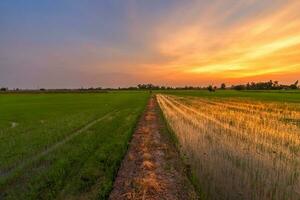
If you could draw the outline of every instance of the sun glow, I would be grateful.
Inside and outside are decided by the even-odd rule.
[[[4,23],[0,23],[1,28],[0,37],[0,76],[1,84],[19,87],[27,84],[31,88],[35,88],[39,85],[54,87],[62,87],[69,86],[76,87],[98,85],[113,87],[136,85],[140,83],[151,83],[160,85],[181,86],[189,85],[202,86],[221,83],[234,84],[256,81],[267,81],[271,79],[275,79],[283,83],[291,83],[300,78],[300,0],[249,0],[239,1],[235,0],[159,1],[141,1],[132,0],[120,4],[108,1],[100,1],[101,6],[96,6],[90,1],[78,3],[86,6],[85,8],[80,6],[60,13],[55,17],[55,12],[46,13],[49,17],[44,17],[43,13],[39,11],[32,16],[28,10],[19,16],[12,4],[11,11],[0,12]],[[37,10],[48,9],[40,3],[36,4],[43,7],[33,7],[32,14]],[[107,13],[98,11],[104,8]]]
[[[219,23],[220,19],[220,15],[217,8],[211,10],[202,15],[192,15],[187,17],[190,24],[172,27],[167,22],[160,27],[161,35],[160,41],[157,44],[157,48],[161,54],[173,58],[168,62],[163,67],[175,70],[179,73],[183,72],[187,78],[196,75],[200,77],[211,77],[223,79],[231,79],[260,76],[269,76],[273,74],[284,73],[295,73],[300,75],[299,56],[300,58],[300,14],[296,10],[300,7],[300,3],[295,1],[290,1],[289,4],[282,4],[275,8],[255,16],[237,22],[229,26],[223,26]],[[231,13],[239,12],[240,6],[232,8]],[[203,21],[203,16],[205,16],[211,21]],[[223,17],[223,21],[230,15],[227,13]],[[179,18],[177,11],[177,18]]]

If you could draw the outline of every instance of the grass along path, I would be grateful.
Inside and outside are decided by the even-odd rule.
[[[185,171],[178,152],[170,137],[166,131],[166,128],[159,114],[159,109],[155,97],[152,97],[149,102],[145,111],[138,124],[125,159],[124,159],[114,184],[114,188],[110,196],[110,200],[130,199],[139,200],[149,199],[156,200],[170,199],[175,200],[188,200],[197,199],[197,196],[192,186],[186,176]]]

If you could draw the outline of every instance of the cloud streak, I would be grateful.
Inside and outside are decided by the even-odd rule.
[[[215,0],[183,1],[178,0],[152,1],[143,1],[131,0],[126,3],[117,0],[93,5],[92,1],[88,3],[77,2],[71,7],[65,1],[58,15],[53,16],[53,11],[41,12],[49,6],[36,4],[35,10],[26,10],[21,13],[27,21],[23,21],[19,16],[10,15],[2,11],[0,25],[4,32],[0,33],[0,85],[9,85],[17,87],[35,87],[39,85],[43,87],[58,87],[71,86],[96,86],[100,85],[112,87],[133,85],[143,82],[151,82],[156,84],[179,85],[205,85],[214,83],[218,84],[222,82],[233,83],[274,79],[285,82],[290,82],[300,75],[300,2],[296,0],[246,0],[242,1],[230,0]],[[64,24],[59,24],[61,18]],[[62,8],[70,10],[65,12]],[[48,4],[54,4],[52,0]]]
[[[171,56],[174,58],[171,62],[165,64],[165,68],[173,69],[185,76],[187,80],[191,78],[196,74],[206,76],[210,74],[210,78],[219,79],[233,79],[257,76],[264,76],[267,80],[269,75],[280,73],[296,73],[300,75],[299,49],[300,43],[300,13],[296,10],[300,10],[300,5],[299,1],[288,1],[280,3],[275,1],[264,4],[265,8],[254,9],[245,16],[236,19],[232,19],[232,15],[236,16],[243,10],[251,5],[257,5],[259,1],[254,0],[244,4],[245,1],[241,1],[230,8],[223,12],[221,11],[227,6],[229,1],[214,1],[204,13],[188,16],[185,24],[169,28],[168,23],[162,24],[160,30],[164,30],[159,41],[157,43],[157,49],[162,55]],[[232,20],[224,25],[224,21],[228,21],[228,17]],[[182,16],[175,16],[171,18],[182,18]],[[197,9],[195,6],[190,10]],[[286,80],[290,79],[287,75]]]

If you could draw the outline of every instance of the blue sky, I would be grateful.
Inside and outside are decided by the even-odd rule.
[[[224,82],[241,82],[249,80],[262,80],[276,78],[285,81],[292,79],[299,75],[298,56],[298,51],[292,48],[299,44],[299,39],[295,36],[299,31],[299,15],[296,11],[300,4],[293,0],[282,1],[276,0],[246,0],[242,1],[228,0],[197,0],[190,1],[162,0],[109,0],[0,0],[0,86],[27,88],[37,88],[42,87],[51,88],[100,86],[107,87],[127,86],[147,82],[168,85],[203,85]],[[264,52],[259,54],[287,65],[285,72],[275,62],[265,67],[266,60],[257,55],[253,60],[253,52],[262,52],[261,48]],[[292,55],[287,57],[273,55],[289,48]],[[269,27],[262,31],[249,34],[245,27],[253,30],[262,26]],[[263,49],[269,46],[275,50],[270,52]],[[236,55],[242,55],[243,60],[237,59]],[[263,68],[268,70],[254,73]],[[252,42],[247,48],[247,41]],[[283,24],[292,24],[284,27]],[[281,32],[276,30],[282,28]],[[290,74],[291,69],[294,75]]]

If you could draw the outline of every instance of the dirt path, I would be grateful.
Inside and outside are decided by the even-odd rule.
[[[155,97],[151,97],[147,106],[146,110],[140,120],[131,142],[128,152],[124,159],[115,181],[113,190],[109,198],[111,200],[119,200],[124,199],[137,200],[142,199],[161,200],[165,199],[172,200],[198,199],[192,186],[186,176],[185,169],[177,151],[168,134],[159,113],[159,109]]]

